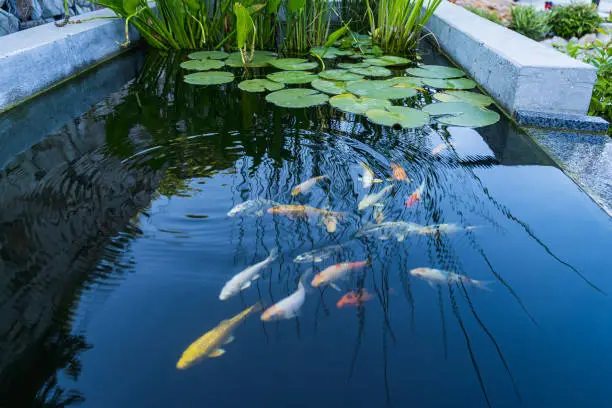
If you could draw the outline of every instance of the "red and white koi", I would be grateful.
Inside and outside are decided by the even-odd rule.
[[[313,287],[317,287],[327,285],[332,286],[335,290],[340,290],[334,282],[347,279],[350,275],[350,273],[368,265],[370,261],[364,260],[366,261],[350,262],[340,263],[328,267],[316,275],[315,276],[311,283]]]
[[[406,201],[405,203],[406,207],[410,208],[413,205],[421,198],[424,192],[425,188],[425,181],[423,181],[419,187],[412,193]]]

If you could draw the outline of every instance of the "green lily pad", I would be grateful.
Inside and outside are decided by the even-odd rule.
[[[222,51],[198,51],[189,54],[187,58],[194,60],[222,60],[228,58],[230,54]]]
[[[373,109],[366,112],[368,119],[374,123],[387,126],[406,128],[414,128],[421,127],[428,124],[430,120],[429,114],[419,110],[407,107],[399,106],[392,106],[385,109]]]
[[[226,61],[226,65],[233,67],[248,67],[257,68],[266,67],[269,65],[269,61],[272,60],[277,59],[277,54],[269,51],[255,51],[253,58],[248,64],[243,64],[242,58],[240,52],[234,52],[228,57]]]
[[[437,78],[441,79],[456,78],[465,77],[465,72],[459,69],[453,67],[433,65],[422,65],[417,68],[410,68],[406,69],[406,72],[414,76],[425,78]]]
[[[301,88],[289,89],[273,92],[266,96],[266,100],[280,107],[293,108],[302,108],[314,106],[326,103],[330,99],[327,95],[311,89]]]
[[[339,56],[350,56],[354,54],[354,52],[350,50],[340,50],[335,52],[335,54]]]
[[[367,59],[366,61],[375,66],[383,66],[381,67],[390,66],[396,66],[405,65],[411,63],[409,59],[401,57],[393,56],[383,56],[385,55],[379,57]]]
[[[420,87],[424,86],[422,78],[412,77],[407,77],[396,77],[385,80],[390,83],[394,86],[401,87],[401,86],[408,87]]]
[[[249,80],[244,80],[238,84],[238,88],[244,91],[249,92],[258,92],[273,91],[277,91],[284,88],[284,84],[266,79],[253,79]]]
[[[230,72],[220,71],[207,71],[205,72],[200,72],[189,74],[184,77],[184,82],[195,85],[217,85],[232,82],[235,76]]]
[[[364,97],[359,97],[346,93],[332,97],[329,100],[330,105],[342,111],[357,114],[364,114],[366,111],[374,109],[384,109],[391,106],[391,101],[384,99],[375,99]]]
[[[441,89],[453,89],[460,90],[471,89],[475,88],[477,84],[472,80],[467,78],[447,79],[426,78],[422,78],[422,81],[424,84],[434,88]]]
[[[222,61],[218,60],[209,59],[207,60],[193,60],[182,62],[180,65],[181,68],[190,70],[205,71],[214,69],[218,69],[224,66],[226,64]]]
[[[444,102],[466,102],[476,106],[480,106],[484,107],[489,105],[493,103],[493,100],[489,96],[482,94],[473,92],[465,91],[456,91],[450,90],[445,93],[437,93],[432,96],[439,101]]]
[[[417,91],[410,87],[403,87],[384,80],[364,80],[360,81],[355,81],[347,84],[347,90],[352,93],[361,96],[378,99],[402,99],[412,97],[417,95]]]
[[[284,70],[299,71],[303,71],[307,70],[314,69],[319,65],[315,62],[310,62],[306,59],[296,58],[283,58],[269,61],[269,64],[276,68]]]
[[[496,112],[487,109],[483,107],[475,106],[466,102],[443,102],[426,105],[422,110],[434,116],[437,121],[444,124],[456,126],[479,127],[490,125],[495,123],[500,120],[500,115]]]
[[[269,74],[266,77],[270,80],[287,84],[303,84],[312,82],[315,79],[317,79],[317,75],[311,73],[306,71],[282,71]]]
[[[381,66],[372,66],[364,68],[350,68],[350,72],[365,76],[374,77],[384,77],[391,76],[392,72],[388,69]]]
[[[332,69],[330,70],[323,71],[319,73],[319,77],[330,80],[335,81],[353,81],[358,80],[363,78],[363,76],[353,73],[347,70],[337,69]]]
[[[335,47],[329,47],[326,51],[325,47],[319,46],[315,47],[311,47],[311,52],[313,52],[325,59],[336,59],[338,55],[346,55],[342,51]]]
[[[343,69],[349,69],[349,70],[353,68],[365,68],[371,66],[367,61],[363,61],[365,62],[353,63],[345,63],[347,62],[339,63],[338,62],[337,67]]]
[[[312,81],[311,86],[315,89],[328,94],[339,95],[346,92],[346,83],[341,81],[329,81],[317,78]]]

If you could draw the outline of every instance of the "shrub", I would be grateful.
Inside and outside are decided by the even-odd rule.
[[[517,32],[534,40],[539,40],[546,36],[551,29],[549,22],[549,15],[545,12],[541,12],[530,6],[516,6],[511,8],[511,20],[509,28]]]
[[[464,8],[475,14],[479,15],[481,17],[498,24],[503,25],[502,21],[499,15],[494,11],[473,6],[469,5],[465,5]]]
[[[580,4],[572,4],[565,6],[555,6],[550,16],[550,22],[553,32],[557,35],[567,39],[574,37],[582,37],[583,35],[595,32],[603,20],[599,15],[596,8],[591,4],[582,3]]]

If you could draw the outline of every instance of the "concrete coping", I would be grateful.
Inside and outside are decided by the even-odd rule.
[[[104,18],[77,24],[69,24],[63,27],[56,27],[53,22],[4,36],[0,42],[0,112],[5,110],[113,56],[122,50],[119,44],[125,40],[125,24],[123,19]],[[96,17],[115,17],[114,11],[102,9],[96,11],[79,15],[80,20]],[[139,38],[137,30],[130,28],[130,39],[135,40]]]
[[[583,115],[587,113],[591,95],[597,72],[594,67],[541,44],[502,26],[489,21],[459,6],[444,1],[438,8],[427,24],[427,28],[434,34],[443,51],[470,75],[506,110],[512,115],[518,110]]]

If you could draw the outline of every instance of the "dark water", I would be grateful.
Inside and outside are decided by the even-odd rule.
[[[367,123],[363,118],[339,113],[328,106],[296,110],[280,109],[266,103],[263,95],[242,93],[235,85],[196,88],[182,83],[177,59],[148,58],[135,81],[6,161],[0,177],[0,296],[0,388],[2,407],[63,406],[80,403],[85,407],[413,407],[609,407],[612,366],[612,264],[608,252],[612,230],[610,219],[528,138],[507,121],[475,130],[433,126],[413,131],[396,131]],[[299,277],[312,266],[318,271],[336,262],[368,259],[372,264],[339,284],[344,291],[364,289],[374,296],[361,307],[336,307],[342,294],[329,287],[310,290],[298,319],[264,323],[256,313],[234,332],[236,340],[225,346],[226,354],[181,371],[174,366],[187,346],[214,326],[260,300],[268,306],[295,291]],[[382,209],[386,221],[408,221],[425,225],[448,223],[479,228],[447,235],[409,236],[402,242],[355,236],[381,207],[358,211],[357,204],[368,192],[360,182],[362,161],[386,182],[372,186],[375,193],[389,183],[391,161],[401,164],[413,182],[398,183]],[[225,214],[236,204],[260,197],[282,203],[304,204],[345,213],[333,234],[318,219],[292,219],[277,215],[229,217]],[[281,254],[251,287],[223,302],[217,297],[225,282],[244,268],[265,258],[274,247]],[[489,283],[490,292],[461,282],[431,286],[409,272],[418,266],[449,270]],[[344,244],[342,252],[313,266],[292,261],[300,253],[332,244]],[[0,117],[4,131],[31,126],[26,108]],[[291,188],[308,178],[325,174],[332,181],[315,186],[310,194],[291,197]],[[422,181],[427,187],[421,199],[409,209],[403,203]],[[430,151],[446,139],[456,145],[433,157]],[[427,54],[426,62],[440,62],[440,57]]]

